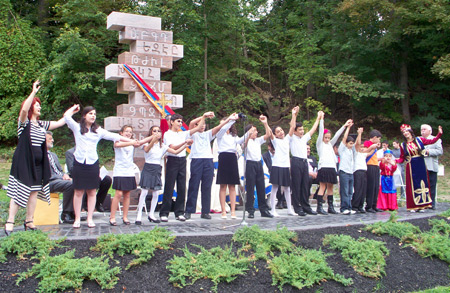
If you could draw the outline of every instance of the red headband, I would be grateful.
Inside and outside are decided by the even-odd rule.
[[[402,131],[406,130],[411,129],[411,126],[407,124],[402,124],[400,128],[401,132]]]

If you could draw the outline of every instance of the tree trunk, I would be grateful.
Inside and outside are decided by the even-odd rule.
[[[204,50],[204,100],[206,104],[208,101],[208,87],[207,83],[208,73],[208,45],[207,26],[207,16],[205,11],[204,16],[205,27],[205,31]]]
[[[312,5],[314,5],[313,2],[309,2],[307,6],[307,13],[308,21],[307,25],[308,31],[310,35],[313,35],[314,31],[314,25],[313,9]],[[315,84],[310,82],[307,86],[306,91],[306,98],[311,97],[314,99],[316,99],[316,86]]]
[[[38,20],[37,18],[38,26],[41,27],[48,26],[47,23],[49,5],[48,4],[48,0],[39,0],[38,5]]]
[[[402,115],[405,122],[409,122],[411,120],[410,113],[409,104],[410,96],[409,98],[408,83],[408,71],[406,59],[407,55],[407,53],[403,53],[402,55],[402,59],[400,65],[400,74],[399,87],[404,97],[401,101],[402,111]]]

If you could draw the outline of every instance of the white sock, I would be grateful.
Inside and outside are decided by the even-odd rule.
[[[159,194],[158,191],[152,191],[152,198],[150,210],[149,215],[150,218],[155,219],[156,219],[154,212],[156,208],[158,202],[158,198]]]
[[[290,187],[287,187],[283,186],[282,189],[284,193],[288,210],[288,213],[293,213],[292,206],[291,198]]]
[[[141,189],[141,193],[140,194],[138,207],[136,221],[141,221],[142,215],[142,210],[145,204],[145,200],[148,193],[148,190],[146,189]]]

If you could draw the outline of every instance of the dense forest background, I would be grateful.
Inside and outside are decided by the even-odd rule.
[[[42,101],[43,116],[46,120],[59,118],[67,107],[75,103],[96,106],[100,123],[104,117],[115,116],[117,105],[127,103],[127,96],[116,94],[116,81],[104,81],[104,66],[117,62],[117,56],[128,49],[128,45],[118,43],[118,32],[106,30],[106,16],[115,11],[162,17],[163,29],[174,31],[174,43],[184,44],[184,58],[174,63],[174,69],[162,75],[162,79],[173,81],[173,93],[184,95],[184,108],[178,111],[188,120],[208,110],[215,111],[219,117],[235,111],[245,113],[254,120],[262,113],[268,116],[271,125],[280,124],[286,126],[293,106],[301,105],[300,117],[308,125],[314,120],[318,109],[326,112],[326,126],[335,130],[350,117],[366,129],[377,128],[389,138],[400,138],[399,125],[405,122],[412,124],[418,135],[420,123],[430,123],[436,130],[438,124],[443,125],[446,137],[450,138],[450,2],[445,0],[208,0],[160,0],[156,1],[108,0],[0,0],[0,99],[0,141],[9,145],[15,144],[18,112],[22,101],[31,91],[33,81],[38,78],[43,82],[39,95]],[[60,139],[70,139],[68,129],[61,129]]]

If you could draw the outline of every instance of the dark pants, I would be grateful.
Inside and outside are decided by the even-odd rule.
[[[295,212],[298,212],[300,210],[300,206],[305,210],[310,210],[311,208],[309,202],[310,191],[309,186],[309,175],[308,164],[307,159],[292,157],[291,160],[291,180],[292,198],[292,202]]]
[[[192,159],[190,166],[190,177],[187,197],[186,208],[186,213],[195,213],[200,182],[201,180],[201,196],[202,214],[210,214],[211,197],[211,193],[212,183],[214,175],[214,165],[212,159],[204,158],[199,158],[197,159]]]
[[[62,213],[72,213],[74,212],[73,205],[73,200],[74,190],[72,182],[72,180],[55,179],[49,182],[49,186],[51,194],[52,193],[63,193],[63,204]]]
[[[341,204],[340,211],[343,212],[346,210],[351,210],[352,208],[352,204],[351,204],[353,189],[354,182],[353,173],[347,173],[341,170],[340,172],[339,170],[339,178],[340,194]]]
[[[172,205],[172,200],[175,183],[176,181],[177,187],[177,196],[176,201],[174,206],[174,210],[175,216],[179,216],[184,214],[185,205],[186,189],[186,157],[180,157],[168,156],[167,160],[165,180],[164,189],[163,202],[160,211],[160,216],[168,216],[170,212]]]
[[[112,178],[107,175],[102,179],[99,178],[100,181],[99,188],[96,195],[96,206],[103,203],[105,199],[112,184]],[[86,193],[84,193],[83,198],[83,209],[87,209],[87,198]]]
[[[435,207],[436,203],[436,196],[437,178],[437,172],[429,171],[428,172],[430,183],[430,194],[432,201],[432,207]]]
[[[378,195],[380,184],[380,171],[379,166],[375,165],[368,165],[367,168],[367,180],[366,205],[366,209],[373,209],[377,207],[377,203]]]
[[[246,181],[246,210],[250,213],[254,213],[255,209],[254,206],[254,202],[255,198],[254,193],[255,185],[256,187],[257,197],[258,203],[258,207],[261,212],[269,210],[268,206],[265,199],[265,185],[263,168],[261,162],[247,160],[246,163],[246,173],[245,171]]]
[[[352,207],[358,209],[363,208],[364,206],[364,202],[366,198],[367,186],[367,174],[366,170],[358,170],[354,172],[354,192],[352,200]]]

